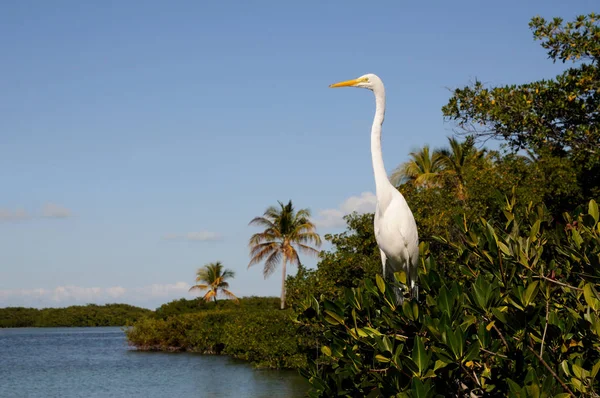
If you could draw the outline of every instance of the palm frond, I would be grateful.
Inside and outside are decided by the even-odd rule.
[[[288,262],[294,265],[298,265],[300,263],[298,254],[295,248],[290,244],[286,245],[283,250],[283,255],[284,255]]]
[[[223,281],[217,285],[215,285],[216,287],[220,289],[223,288],[227,288],[229,287],[229,283],[224,281]]]
[[[225,279],[231,279],[235,277],[235,272],[232,270],[225,270],[222,274],[222,278]]]
[[[307,209],[300,209],[296,214],[296,219],[306,219],[306,220],[310,219],[311,215],[311,213],[310,209],[306,208]]]
[[[276,228],[275,227],[274,223],[270,220],[264,217],[256,217],[250,221],[248,225],[253,225],[270,229]]]
[[[265,279],[272,274],[275,270],[277,266],[281,261],[282,256],[282,252],[279,250],[272,252],[267,258],[264,265],[263,271],[263,275]]]
[[[279,240],[281,239],[281,235],[277,232],[268,230],[262,232],[253,234],[249,240],[248,244],[250,247],[260,243]]]
[[[188,291],[190,292],[194,290],[204,290],[209,288],[209,286],[205,284],[198,284],[200,285],[195,285],[190,287]]]
[[[426,186],[434,184],[439,174],[444,168],[444,163],[442,160],[442,156],[439,151],[435,151],[431,152],[429,146],[425,145],[421,150],[410,153],[411,160],[400,164],[392,173],[389,180],[396,186],[403,185],[411,180],[416,186],[424,185]]]
[[[271,253],[279,251],[280,247],[279,243],[273,242],[266,242],[268,243],[263,243],[252,247],[250,255],[251,255],[251,259],[248,267],[263,261],[266,257],[270,255]]]
[[[320,252],[320,250],[318,250],[310,246],[300,243],[296,243],[297,246],[301,252],[305,254],[318,256]]]
[[[234,302],[239,303],[239,300],[233,293],[226,289],[222,289],[221,292],[227,297],[233,300]]]
[[[302,232],[295,236],[294,242],[302,243],[306,243],[313,244],[318,247],[321,246],[322,242],[320,237],[316,232],[310,231],[308,232]]]
[[[203,299],[206,301],[211,301],[209,300],[216,296],[216,290],[210,290],[204,295]]]

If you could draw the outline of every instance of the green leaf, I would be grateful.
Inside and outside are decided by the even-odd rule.
[[[416,336],[414,340],[414,344],[412,354],[412,359],[416,364],[419,370],[419,374],[422,375],[427,368],[429,364],[430,358],[425,350],[425,348],[420,336]]]
[[[580,380],[584,380],[589,376],[589,372],[586,370],[577,365],[578,364],[573,363],[571,367],[572,370],[575,377]]]
[[[491,291],[491,286],[484,278],[481,273],[477,278],[476,282],[473,286],[474,294],[476,301],[480,309],[487,310],[488,306],[488,302]]]
[[[440,290],[438,295],[437,306],[441,311],[446,313],[449,316],[451,316],[453,304],[453,298],[447,288],[444,285]]]
[[[578,379],[574,377],[570,379],[571,383],[576,390],[582,392],[583,392],[584,388],[583,383]]]
[[[366,327],[366,326],[362,328],[366,331],[366,332],[376,336],[382,336],[382,333],[380,332],[376,329],[370,327]]]
[[[491,311],[494,316],[503,323],[506,324],[507,322],[506,313],[501,311],[502,306],[498,308],[492,308],[492,310]]]
[[[345,323],[344,319],[340,316],[334,312],[329,310],[324,310],[324,312],[329,316],[326,316],[326,319],[329,323],[334,324],[338,323],[339,324],[344,325]],[[335,321],[333,321],[329,318],[331,318]]]
[[[537,219],[535,222],[532,226],[530,232],[530,239],[534,242],[539,231],[541,223],[541,220]]]
[[[572,238],[575,244],[577,249],[580,249],[583,242],[583,240],[581,236],[577,230],[573,229],[571,232]]]
[[[600,369],[600,359],[593,367],[591,371],[591,377],[595,379],[597,374]]]
[[[591,199],[588,205],[588,214],[590,214],[594,219],[597,224],[598,222],[600,217],[599,216],[599,210],[598,205],[595,200]]]
[[[540,389],[538,384],[533,383],[527,386],[526,385],[526,389],[528,393],[528,395],[532,398],[540,398]]]
[[[562,370],[567,376],[571,376],[571,375],[568,364],[567,360],[563,360],[560,364],[560,366]]]
[[[322,346],[321,348],[321,352],[325,355],[331,357],[332,353],[331,349],[327,346]]]
[[[435,364],[434,365],[434,369],[432,370],[437,371],[439,369],[446,367],[449,363],[441,360],[436,360]]]
[[[374,388],[367,396],[366,394],[366,398],[377,398],[381,396],[381,391],[378,389],[380,388]],[[396,397],[399,398],[401,397]]]
[[[350,327],[352,328],[348,328],[348,331],[350,334],[354,339],[358,339],[360,337],[369,337],[369,336],[365,331],[360,328]]]
[[[375,357],[376,360],[383,363],[387,363],[390,362],[390,359],[380,354],[376,354]]]
[[[385,351],[392,352],[393,350],[393,345],[390,340],[388,336],[384,336],[382,340],[383,346]]]
[[[405,300],[402,305],[402,310],[405,316],[411,320],[415,321],[414,314],[414,313],[408,300]]]
[[[468,351],[463,360],[464,362],[473,360],[478,359],[479,355],[480,347],[480,342],[476,340],[475,342],[471,344]]]
[[[487,231],[486,237],[490,246],[490,248],[493,254],[496,254],[498,249],[497,245],[498,239],[493,227],[492,226],[489,222],[485,221],[485,223]],[[492,262],[494,261],[489,261]]]
[[[511,254],[509,247],[507,245],[500,241],[498,241],[498,246],[503,253],[508,256],[509,255]]]
[[[419,374],[419,370],[417,365],[416,364],[411,358],[405,355],[402,355],[402,363],[406,369],[407,368],[415,376]]]
[[[364,280],[365,289],[368,291],[372,293],[376,293],[377,291],[372,281],[372,279],[368,278]]]
[[[402,284],[406,285],[407,283],[406,273],[404,271],[394,272],[394,278],[399,282]]]
[[[420,379],[416,377],[412,377],[412,387],[411,389],[413,393],[413,396],[417,398],[426,398],[427,392],[424,385]]]
[[[464,336],[461,328],[459,327],[453,331],[449,326],[446,326],[446,332],[448,343],[447,343],[451,350],[454,354],[455,358],[458,359],[462,358],[464,350]]]
[[[584,296],[585,300],[590,307],[594,310],[598,310],[600,306],[600,302],[596,297],[592,289],[592,287],[590,283],[586,283],[583,288]]]
[[[386,288],[385,287],[385,283],[382,277],[378,274],[376,274],[376,283],[381,293],[385,293]]]
[[[536,280],[528,285],[523,295],[523,305],[526,307],[531,303],[537,294],[539,290],[538,291],[539,280]]]
[[[508,378],[506,380],[509,386],[510,391],[517,396],[521,396],[522,395],[522,391],[521,387],[517,383],[512,380]]]

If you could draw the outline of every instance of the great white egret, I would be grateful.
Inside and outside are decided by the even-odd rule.
[[[418,292],[417,277],[419,248],[417,227],[412,213],[404,197],[389,181],[384,165],[381,146],[381,130],[385,113],[385,89],[382,81],[376,74],[366,74],[355,79],[341,82],[330,85],[331,88],[344,87],[354,87],[370,89],[374,94],[376,107],[371,132],[371,151],[376,190],[376,208],[374,220],[374,227],[375,237],[380,250],[384,278],[390,281],[394,280],[394,272],[404,271],[411,292],[411,296],[418,299]],[[399,303],[403,303],[403,297],[400,292],[396,291],[397,298]]]

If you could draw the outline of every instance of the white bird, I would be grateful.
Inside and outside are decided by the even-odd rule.
[[[418,299],[418,284],[417,286],[419,248],[417,226],[412,213],[404,197],[389,181],[384,165],[381,146],[381,130],[385,113],[385,91],[383,83],[379,77],[373,74],[366,74],[355,79],[341,82],[330,85],[331,88],[342,87],[354,87],[370,89],[374,94],[376,106],[371,132],[371,151],[376,190],[376,208],[374,222],[375,237],[380,250],[384,278],[390,281],[394,281],[394,272],[404,271],[407,279],[407,284],[410,289],[412,297]],[[395,291],[399,303],[403,303],[403,296],[400,291]]]

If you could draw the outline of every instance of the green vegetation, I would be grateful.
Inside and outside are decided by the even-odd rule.
[[[281,309],[285,309],[285,300],[286,294],[285,287],[287,263],[300,265],[299,252],[312,255],[318,255],[318,251],[310,245],[321,246],[321,238],[315,231],[315,226],[310,220],[311,212],[307,209],[302,209],[296,212],[291,200],[285,205],[279,202],[279,208],[272,206],[265,211],[262,217],[256,217],[248,224],[263,227],[264,231],[253,234],[249,241],[251,259],[248,267],[264,261],[263,274],[265,278],[272,274],[280,261],[282,261],[282,276]]]
[[[541,41],[549,56],[554,61],[571,62],[575,65],[553,79],[522,84],[487,88],[479,81],[468,87],[456,90],[446,106],[441,110],[448,119],[456,121],[464,133],[480,138],[490,137],[505,140],[514,149],[526,148],[538,155],[552,154],[571,161],[582,183],[581,187],[586,194],[598,194],[598,184],[592,182],[591,186],[587,186],[588,179],[597,181],[600,162],[600,120],[597,113],[600,108],[600,96],[597,91],[600,86],[600,28],[597,14],[578,16],[574,21],[564,24],[560,17],[548,22],[540,17],[533,18],[530,23],[534,38]]]
[[[204,301],[209,301],[212,299],[216,304],[217,300],[217,296],[219,292],[236,302],[239,300],[237,298],[233,293],[228,290],[229,284],[226,280],[234,277],[235,275],[234,271],[224,268],[221,262],[217,261],[217,262],[208,264],[199,269],[196,274],[196,280],[197,284],[188,289],[191,291],[196,290],[207,290],[207,293],[203,297]]]
[[[356,288],[346,289],[344,297],[336,300],[305,300],[298,320],[309,333],[320,337],[313,348],[309,367],[302,372],[311,380],[314,396],[395,396],[399,393],[417,397],[452,396],[539,396],[540,392],[553,395],[575,393],[579,396],[597,396],[598,382],[595,378],[600,368],[600,298],[597,281],[600,276],[600,230],[598,204],[591,200],[586,211],[577,211],[577,216],[565,214],[564,221],[569,228],[555,222],[543,206],[528,208],[522,220],[513,212],[515,201],[511,200],[505,206],[505,222],[493,223],[483,218],[468,225],[462,224],[460,238],[455,242],[442,241],[458,255],[447,267],[440,267],[425,242],[421,246],[420,284],[424,295],[419,302],[406,300],[401,307],[396,307],[390,287],[379,275]],[[403,275],[397,274],[398,281],[403,281]]]
[[[103,326],[124,326],[129,322],[133,322],[146,316],[153,314],[151,310],[137,307],[125,304],[113,304],[99,305],[89,304],[84,306],[72,306],[64,308],[46,308],[42,309],[19,307],[14,307],[0,308],[0,327],[80,327]]]
[[[292,314],[291,310],[282,311],[278,309],[279,300],[275,298],[254,298],[240,298],[238,305],[226,300],[219,303],[205,303],[199,307],[197,301],[179,300],[159,308],[153,318],[149,317],[135,323],[133,328],[126,332],[129,342],[141,350],[180,351],[198,352],[209,354],[224,354],[248,361],[260,367],[277,368],[297,368],[306,364],[306,358],[299,349],[295,326],[290,320]],[[196,312],[188,312],[191,304],[195,304]]]
[[[195,299],[190,300],[183,298],[166,303],[157,308],[151,317],[158,319],[166,319],[169,317],[183,314],[209,310],[219,309],[250,308],[259,310],[264,309],[273,309],[278,308],[280,299],[275,297],[259,297],[253,296],[242,298],[236,303],[231,300],[222,300],[217,303],[213,302],[199,301]]]
[[[600,95],[600,30],[596,15],[590,14],[563,25],[560,19],[533,18],[530,26],[552,60],[576,61],[577,65],[551,80],[487,89],[480,83],[456,91],[442,112],[457,123],[467,138],[462,142],[450,138],[450,148],[431,151],[427,146],[411,155],[411,160],[395,169],[394,180],[415,214],[421,241],[419,278],[422,294],[418,302],[407,299],[401,307],[396,307],[388,283],[377,274],[350,283],[342,292],[330,293],[320,268],[289,279],[292,286],[299,286],[294,302],[300,333],[304,335],[303,348],[308,357],[308,367],[301,369],[312,385],[311,396],[362,396],[429,397],[440,396],[557,397],[576,396],[597,397],[600,392],[600,231],[598,203],[600,191]],[[345,238],[350,245],[337,247],[337,280],[349,280],[355,266],[345,268],[343,263],[361,251],[360,242]],[[474,148],[478,139],[493,137],[507,141],[503,152]],[[397,283],[405,282],[404,274],[396,274]]]
[[[332,244],[332,250],[320,252],[320,259],[315,270],[310,270],[300,266],[296,275],[288,277],[286,283],[288,294],[288,299],[291,306],[295,306],[305,298],[310,296],[330,298],[337,298],[343,295],[345,287],[355,287],[365,278],[372,277],[381,272],[381,262],[377,245],[374,234],[373,220],[374,214],[368,214],[360,215],[352,214],[345,217],[348,230],[339,234],[326,234],[324,238]]]

